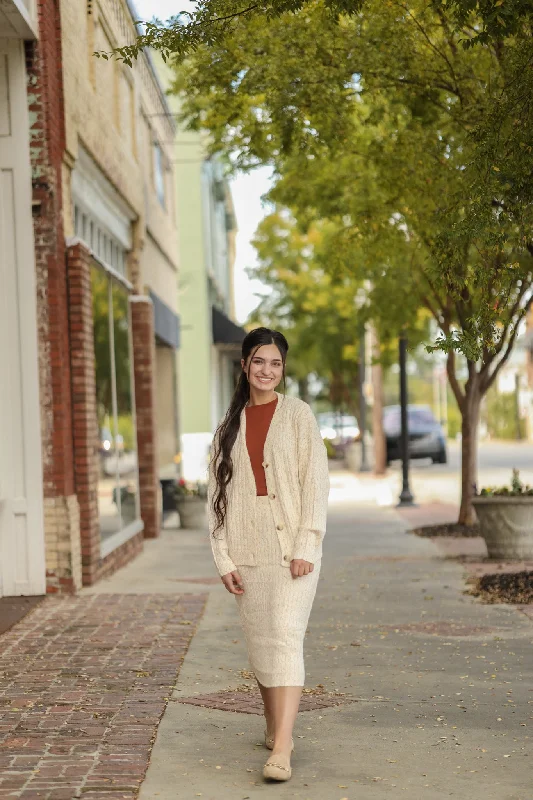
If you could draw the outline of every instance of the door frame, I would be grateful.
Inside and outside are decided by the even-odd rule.
[[[20,39],[0,39],[0,57],[7,66],[7,90],[4,94],[9,113],[6,126],[0,132],[0,190],[7,189],[4,197],[12,202],[11,209],[4,209],[4,225],[8,218],[14,221],[12,270],[9,276],[16,296],[4,297],[2,313],[7,315],[9,328],[18,339],[14,345],[12,336],[6,346],[20,355],[11,362],[14,377],[10,392],[3,388],[3,404],[7,419],[18,419],[19,433],[15,432],[21,447],[11,446],[11,454],[0,448],[0,593],[7,596],[44,594],[46,590],[46,569],[43,504],[43,477],[39,379],[39,361],[37,323],[37,307],[29,131],[24,44]],[[0,360],[5,364],[8,353],[4,352]],[[3,211],[0,197],[0,216]]]

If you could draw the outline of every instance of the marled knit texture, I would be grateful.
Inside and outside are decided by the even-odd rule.
[[[256,530],[260,544],[255,553],[256,566],[239,565],[239,571],[245,594],[235,596],[247,647],[250,666],[259,682],[265,687],[282,686],[304,686],[305,680],[303,646],[306,629],[317,586],[321,561],[316,562],[312,573],[293,580],[291,572],[280,565],[280,547],[272,514],[267,496],[260,496],[256,504]]]
[[[278,403],[265,441],[264,462],[269,501],[280,546],[280,565],[288,569],[292,559],[304,559],[314,564],[322,557],[322,540],[326,529],[327,501],[329,490],[329,476],[326,450],[313,414],[308,404],[298,399],[278,394]],[[216,486],[213,460],[209,469],[208,510],[210,536],[215,562],[221,576],[233,571],[240,565],[254,566],[262,544],[256,524],[256,485],[246,446],[246,415],[243,409],[240,421],[240,428],[232,452],[233,476],[227,490],[228,504],[224,527],[215,532],[216,520],[213,508],[213,499]]]

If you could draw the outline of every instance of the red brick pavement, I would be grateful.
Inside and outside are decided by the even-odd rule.
[[[136,797],[147,768],[155,734],[206,601],[205,594],[161,595],[108,595],[48,598],[31,614],[0,638],[0,799],[43,800],[70,800],[81,797],[91,800],[130,800]]]

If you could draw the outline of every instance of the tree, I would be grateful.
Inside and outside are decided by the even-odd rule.
[[[330,400],[334,408],[347,410],[359,419],[359,344],[362,328],[362,319],[358,318],[355,301],[360,288],[347,273],[342,279],[336,279],[324,269],[323,259],[327,257],[328,238],[317,226],[304,233],[298,230],[295,220],[286,212],[275,210],[259,226],[254,242],[258,255],[259,265],[253,272],[270,290],[254,313],[254,321],[283,330],[290,341],[291,355],[289,362],[290,374],[302,383],[312,372],[326,384]]]
[[[436,6],[441,8],[444,12],[451,13],[452,21],[456,30],[468,29],[470,36],[464,43],[468,46],[497,42],[501,43],[508,37],[518,34],[530,23],[533,16],[533,0],[437,0]]]
[[[462,414],[463,452],[461,523],[473,521],[471,499],[476,476],[476,434],[481,400],[510,354],[521,322],[531,301],[532,263],[528,240],[532,210],[508,188],[497,169],[490,169],[490,180],[482,181],[476,160],[480,144],[472,134],[491,124],[494,97],[500,101],[507,76],[496,46],[464,48],[450,16],[424,0],[405,6],[398,0],[385,4],[367,1],[364,16],[336,19],[319,3],[302,12],[273,19],[266,28],[256,19],[236,22],[232,35],[222,43],[199,51],[178,75],[177,88],[186,89],[185,112],[191,124],[210,129],[215,146],[224,150],[239,168],[270,162],[279,177],[271,197],[289,208],[301,226],[329,224],[336,246],[329,248],[328,274],[371,283],[367,310],[382,329],[387,325],[396,333],[422,307],[435,318],[441,332],[437,345],[446,352],[448,377]],[[455,352],[459,350],[467,359],[468,379],[463,383],[457,373]]]
[[[261,26],[268,25],[282,16],[308,10],[315,5],[314,0],[264,0],[260,3],[249,0],[199,0],[194,10],[181,12],[165,22],[155,19],[151,21],[138,23],[139,34],[135,41],[113,51],[130,66],[144,48],[153,48],[161,51],[165,58],[177,55],[181,57],[191,54],[203,46],[209,47],[229,39],[241,21],[259,20]],[[434,0],[429,4],[448,18],[451,30],[462,35],[462,43],[465,47],[492,42],[502,42],[505,38],[518,34],[528,26],[533,16],[533,0]],[[365,13],[366,0],[325,0],[324,7],[332,17]],[[103,58],[110,54],[99,53]]]

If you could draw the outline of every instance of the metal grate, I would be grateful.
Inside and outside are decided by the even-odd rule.
[[[189,697],[179,698],[176,702],[212,709],[242,713],[263,715],[263,705],[261,696],[258,690],[243,687],[235,689]],[[347,695],[310,689],[303,691],[299,711],[313,711],[355,702],[355,698]]]

